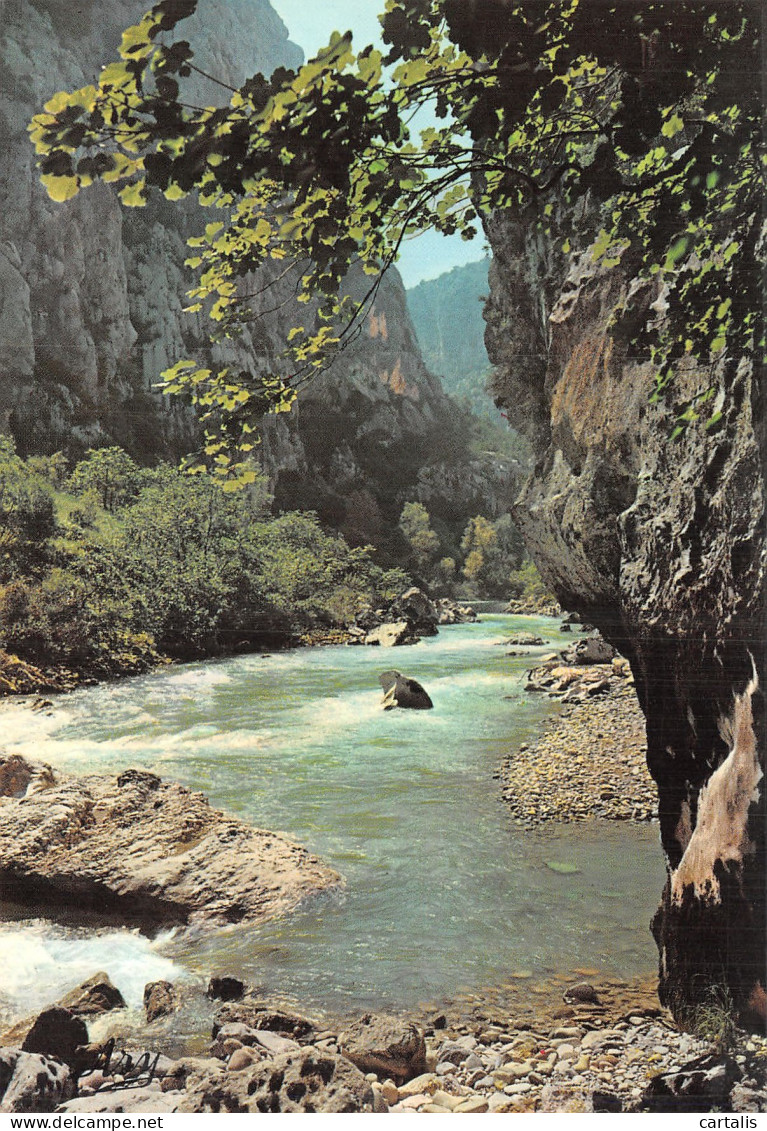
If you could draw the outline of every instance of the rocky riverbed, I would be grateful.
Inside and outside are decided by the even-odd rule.
[[[119,1001],[110,996],[102,1008],[113,1011],[113,1039],[88,1045],[85,1020],[92,1020],[93,984],[103,990],[105,975],[99,974],[80,995],[68,995],[69,1008],[55,1007],[13,1032],[14,1045],[0,1051],[1,1111],[126,1112],[366,1112],[390,1113],[764,1111],[767,1040],[731,1029],[724,1014],[711,1011],[696,1033],[681,1033],[657,1003],[652,982],[627,983],[598,978],[505,987],[462,996],[438,1006],[421,1005],[406,1015],[367,1014],[336,1019],[307,1016],[293,1004],[266,1000],[229,978],[211,984],[208,992],[236,998],[216,1007],[207,1046],[191,1056],[166,1056],[152,1047],[152,1024],[145,1029],[146,1044],[121,1049]]]
[[[501,769],[502,796],[516,819],[531,826],[553,821],[568,822],[597,818],[620,820],[646,821],[657,818],[657,794],[646,765],[645,723],[625,661],[585,666],[580,680],[586,682],[580,691],[572,685],[558,696],[563,699],[560,713],[547,721],[539,737],[506,757]]]

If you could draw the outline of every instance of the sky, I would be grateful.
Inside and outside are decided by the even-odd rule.
[[[289,30],[291,40],[302,48],[307,57],[315,53],[317,48],[326,44],[332,32],[352,30],[355,47],[360,48],[371,41],[381,47],[378,13],[383,10],[383,0],[270,0],[272,6],[278,13]],[[424,279],[434,278],[460,264],[485,258],[484,241],[481,234],[468,243],[458,236],[446,237],[436,233],[425,233],[404,243],[397,265],[406,288],[411,288]]]

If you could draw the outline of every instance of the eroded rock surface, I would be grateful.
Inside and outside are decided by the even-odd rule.
[[[544,577],[564,607],[576,610],[630,661],[647,726],[648,766],[658,788],[661,833],[669,880],[653,928],[660,951],[660,996],[681,1017],[715,985],[725,985],[740,1016],[761,1027],[767,1017],[763,707],[764,663],[763,408],[758,386],[748,365],[727,358],[712,372],[681,366],[673,393],[684,404],[710,383],[721,418],[715,428],[692,427],[672,442],[675,405],[651,402],[653,368],[629,348],[630,328],[615,320],[628,301],[647,306],[660,298],[650,285],[637,283],[628,267],[599,268],[588,255],[568,265],[556,246],[508,217],[497,217],[487,230],[494,250],[486,343],[496,367],[496,392],[507,405],[522,406],[537,465],[516,503],[515,518]]]
[[[262,920],[294,909],[303,898],[340,881],[340,877],[304,848],[276,834],[251,827],[212,808],[202,794],[142,770],[128,770],[116,776],[86,775],[78,778],[56,773],[46,787],[22,796],[0,797],[0,882],[16,902],[45,900],[47,906],[111,914],[151,930],[167,924],[218,924]]]

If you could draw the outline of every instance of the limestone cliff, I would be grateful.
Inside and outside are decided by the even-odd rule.
[[[674,406],[651,403],[652,375],[649,365],[631,352],[629,329],[612,322],[630,294],[662,311],[662,298],[620,266],[599,271],[588,256],[570,264],[541,237],[510,218],[496,218],[488,228],[494,252],[486,341],[496,369],[495,390],[506,404],[523,405],[537,464],[515,505],[515,517],[543,574],[565,607],[579,611],[630,659],[647,725],[648,765],[658,787],[661,836],[669,877],[653,927],[660,954],[660,994],[682,1019],[713,992],[729,994],[745,1020],[764,1026],[766,1011],[764,728],[764,627],[762,598],[764,577],[763,411],[759,388],[748,365],[730,358],[712,375],[722,419],[714,428],[694,427],[673,441]],[[690,367],[676,374],[675,395],[680,404],[700,389],[700,376]]]
[[[209,217],[193,200],[170,204],[158,193],[144,209],[124,209],[108,186],[96,185],[65,205],[52,203],[38,182],[25,127],[51,94],[92,82],[101,64],[113,56],[123,28],[140,17],[149,0],[117,0],[103,9],[93,5],[71,7],[59,0],[6,0],[0,56],[0,132],[5,160],[0,173],[0,359],[4,379],[0,396],[0,430],[12,431],[23,453],[64,449],[76,455],[87,447],[117,442],[143,461],[177,457],[195,445],[195,417],[178,399],[161,397],[154,388],[164,367],[185,356],[246,367],[271,366],[284,343],[291,312],[288,308],[249,328],[230,347],[209,347],[207,326],[199,315],[184,314],[185,292],[194,280],[184,265],[187,237],[202,230]],[[424,365],[407,315],[402,285],[395,273],[384,284],[360,336],[317,384],[303,395],[297,413],[267,425],[262,454],[279,506],[310,507],[357,542],[379,541],[382,530],[394,531],[405,498],[425,498],[466,522],[490,484],[498,514],[508,503],[509,468],[470,467],[461,436],[461,416]],[[203,0],[186,28],[200,68],[236,85],[252,73],[300,63],[301,54],[267,0]],[[211,104],[223,94],[216,85],[197,76],[194,97]],[[448,500],[451,462],[461,465],[459,499]],[[350,288],[360,290],[363,281],[351,279]]]

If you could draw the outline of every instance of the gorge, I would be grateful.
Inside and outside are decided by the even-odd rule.
[[[687,359],[676,364],[675,402],[652,398],[653,366],[633,346],[632,320],[663,309],[664,293],[628,257],[603,264],[590,252],[576,256],[509,206],[484,218],[492,253],[486,339],[494,371],[494,394],[530,440],[536,464],[513,508],[528,548],[562,605],[581,614],[629,659],[647,722],[648,764],[658,787],[660,824],[669,875],[653,928],[660,953],[660,996],[681,1022],[715,985],[724,987],[742,1023],[763,1029],[767,1013],[765,962],[765,831],[762,694],[764,667],[763,405],[757,373],[739,356],[725,356],[709,366],[716,420],[673,435],[678,409],[700,393],[700,375]],[[64,9],[53,3],[35,8],[24,8],[6,66],[16,92],[12,174],[5,182],[5,216],[13,218],[2,260],[6,426],[24,438],[25,451],[44,445],[38,425],[76,434],[82,445],[125,437],[134,448],[142,435],[167,452],[180,452],[192,438],[192,418],[178,405],[159,414],[148,388],[160,367],[180,352],[208,349],[200,322],[181,316],[182,236],[188,231],[190,208],[156,201],[124,223],[105,185],[98,185],[66,205],[51,205],[32,184],[31,162],[17,126],[42,102],[41,77],[25,87],[26,60],[39,51],[35,31],[57,45],[58,84],[79,85],[84,73],[71,54],[73,34]],[[367,456],[395,494],[385,502],[394,514],[404,489],[386,463],[393,446],[402,451],[408,489],[418,482],[424,463],[408,460],[426,436],[451,436],[451,410],[415,350],[395,276],[385,280],[358,344],[342,357],[343,383],[330,389],[327,374],[298,408],[298,424],[265,430],[264,452],[282,506],[309,484],[316,496],[300,501],[328,517],[359,484],[358,470]],[[343,424],[353,417],[363,429],[313,460],[329,420]],[[241,339],[236,346],[255,358],[272,354],[285,327],[278,318],[265,322],[271,340]],[[431,465],[431,478],[444,479],[445,502],[473,487],[470,473],[444,474],[439,458]],[[598,238],[600,217],[585,205],[580,220],[584,243]],[[264,17],[286,62],[296,59],[264,5]],[[41,238],[28,238],[27,218],[39,212]],[[135,17],[134,6],[125,4],[115,27]],[[103,256],[103,273],[84,269]],[[213,61],[230,65],[223,45]],[[648,66],[646,42],[637,56]]]

